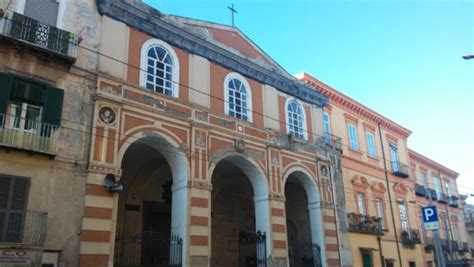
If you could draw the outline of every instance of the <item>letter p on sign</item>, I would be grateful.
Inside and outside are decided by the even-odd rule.
[[[436,206],[429,206],[425,207],[422,207],[423,220],[424,226],[426,230],[435,230],[439,229],[438,213],[437,212]]]

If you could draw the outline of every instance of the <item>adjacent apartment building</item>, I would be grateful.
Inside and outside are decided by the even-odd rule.
[[[75,1],[13,0],[0,2],[0,210],[0,267],[24,264],[28,266],[56,266],[61,261],[67,266],[78,266],[79,262],[82,216],[90,138],[89,131],[93,107],[92,91],[97,83],[95,76],[98,55],[92,51],[99,43],[99,16],[95,9],[95,2],[91,0]]]
[[[441,220],[440,236],[445,260],[471,259],[469,240],[463,218],[463,211],[456,183],[457,173],[408,148],[407,140],[411,132],[407,129],[354,100],[306,73],[302,73],[295,76],[314,87],[320,92],[328,96],[328,104],[323,111],[323,127],[327,136],[336,135],[342,139],[343,154],[341,159],[343,174],[345,199],[348,219],[347,223],[352,248],[353,266],[435,266],[434,247],[432,231],[425,230],[422,224],[421,208],[430,204],[429,195],[436,206]],[[327,138],[326,143],[330,144],[331,140]]]

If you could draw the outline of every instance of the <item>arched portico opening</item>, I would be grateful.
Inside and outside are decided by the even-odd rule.
[[[186,157],[176,144],[173,144],[160,135],[151,135],[130,141],[120,152],[122,173],[121,180],[124,185],[124,190],[119,196],[117,214],[116,235],[114,257],[114,266],[168,266],[168,264],[177,264],[184,263],[185,256],[186,223],[187,203],[186,184],[188,169]]]
[[[264,265],[270,252],[269,247],[270,241],[267,237],[269,230],[269,216],[268,185],[265,176],[257,164],[239,154],[230,154],[220,158],[211,169],[212,173],[211,218],[211,266],[252,266],[259,267]]]
[[[287,172],[288,174],[285,179],[285,187],[287,231],[289,267],[316,267],[323,266],[325,261],[323,223],[321,214],[319,193],[317,185],[308,173],[302,169],[296,168]]]

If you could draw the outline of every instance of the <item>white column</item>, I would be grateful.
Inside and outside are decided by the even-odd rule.
[[[308,206],[310,220],[311,234],[312,243],[317,244],[320,248],[321,258],[321,262],[322,266],[326,266],[326,260],[325,247],[323,227],[323,222],[321,214],[321,207],[320,202],[315,202],[313,203],[309,203]]]
[[[182,265],[186,267],[187,243],[187,229],[188,201],[188,194],[187,179],[179,179],[181,181],[174,185],[172,189],[172,198],[171,231],[171,235],[178,235],[183,240],[182,249]]]
[[[271,253],[271,245],[270,216],[269,199],[268,194],[264,193],[266,194],[256,195],[254,198],[255,208],[256,230],[266,234],[266,257],[268,258]]]

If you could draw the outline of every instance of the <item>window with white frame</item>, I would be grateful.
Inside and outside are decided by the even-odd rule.
[[[289,98],[286,103],[286,108],[285,106],[286,111],[287,131],[289,135],[302,139],[307,140],[307,136],[306,123],[305,113],[302,105],[295,99]]]
[[[389,145],[391,158],[392,162],[392,171],[394,172],[398,172],[400,169],[398,157],[398,149],[396,144],[394,143],[390,143]]]
[[[160,40],[156,39],[150,39],[143,44],[141,52],[141,58],[140,85],[152,91],[164,94],[169,96],[178,97],[179,93],[179,61],[177,56],[172,47]]]
[[[358,193],[357,196],[357,201],[359,212],[360,214],[365,215],[366,215],[366,211],[365,198],[364,194],[360,193]]]
[[[42,107],[34,105],[24,102],[10,102],[10,111],[9,124],[10,128],[25,131],[31,132],[35,132],[40,129],[41,123],[41,117]]]
[[[399,199],[397,200],[399,209],[401,223],[402,229],[403,230],[407,232],[409,232],[409,226],[407,213],[405,203],[405,201],[401,199]]]
[[[359,146],[357,132],[357,127],[356,125],[352,123],[348,123],[349,140],[350,144],[350,148],[357,151],[359,150]]]
[[[371,132],[366,132],[367,145],[368,149],[368,155],[373,158],[376,158],[377,154],[376,151],[375,138],[373,133]]]
[[[226,102],[225,107],[225,112],[226,114],[236,118],[251,122],[252,120],[251,108],[252,104],[251,95],[251,89],[246,79],[241,75],[237,73],[229,73],[226,77],[224,81],[225,95]]]
[[[451,195],[451,192],[449,183],[447,181],[445,184],[445,192],[448,197],[452,196]]]
[[[328,113],[327,112],[323,112],[323,127],[325,136],[325,140],[326,144],[331,144],[331,136],[330,121],[330,117]]]
[[[380,224],[383,230],[384,228],[385,230],[385,221],[383,207],[383,202],[381,198],[377,198],[375,202],[376,210],[378,219],[379,218],[381,218]]]
[[[441,198],[442,194],[441,185],[440,181],[438,177],[433,176],[434,191],[435,189],[437,199]]]

